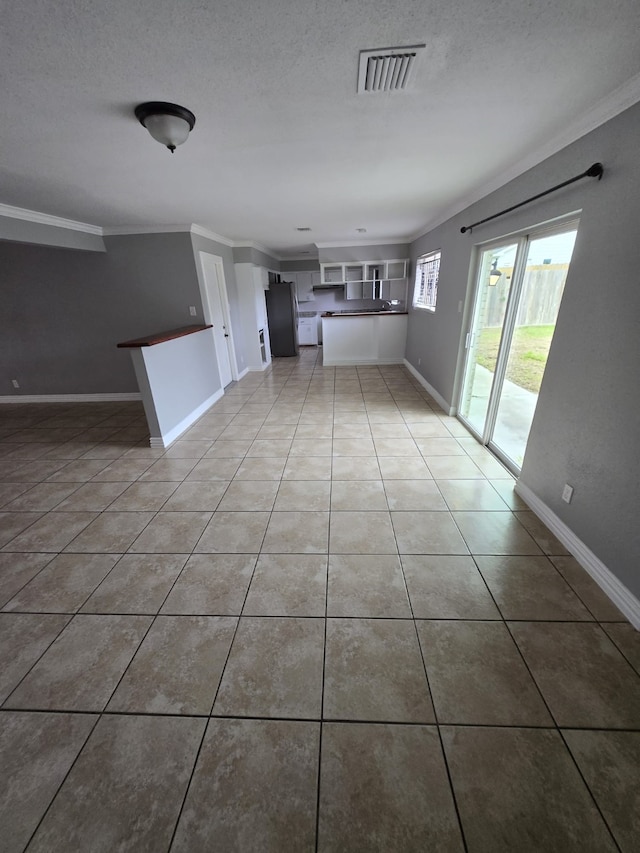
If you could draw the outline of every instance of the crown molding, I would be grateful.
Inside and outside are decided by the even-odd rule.
[[[233,241],[232,245],[235,248],[252,248],[256,250],[269,255],[278,260],[284,260],[272,249],[270,249],[262,244],[255,241],[244,240],[242,241]]]
[[[237,244],[232,240],[211,230],[197,224],[193,223],[188,230],[193,234],[209,239],[230,247],[234,247]]]
[[[125,226],[103,227],[102,232],[104,236],[118,236],[163,233],[187,233],[191,230],[189,225],[168,225],[158,226],[151,225],[149,226]]]
[[[12,206],[0,203],[0,216],[5,216],[10,218],[22,220],[70,230],[78,231],[99,236],[103,236],[103,229],[99,226],[89,224],[27,209]]]
[[[485,183],[466,196],[460,199],[425,225],[411,238],[411,242],[415,241],[485,197],[597,128],[640,101],[640,73],[635,75],[611,93],[598,101],[593,107],[571,123],[558,134],[505,171],[499,177]]]
[[[390,238],[374,240],[349,241],[343,242],[321,242],[315,243],[315,246],[319,249],[346,248],[353,247],[375,246],[386,245],[407,245],[415,238],[406,237],[401,238]]]

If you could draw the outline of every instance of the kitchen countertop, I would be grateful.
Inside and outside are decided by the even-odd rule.
[[[366,311],[340,312],[326,312],[321,314],[321,318],[346,317],[352,317],[356,316],[360,317],[369,316],[375,317],[393,315],[407,315],[408,311],[370,311],[364,310]]]

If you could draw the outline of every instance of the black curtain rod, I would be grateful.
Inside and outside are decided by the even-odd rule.
[[[584,172],[545,191],[527,199],[524,201],[477,222],[469,226],[464,226],[460,229],[462,233],[471,232],[473,228],[513,211],[527,204],[586,177],[596,177],[600,180],[604,172],[604,166],[599,162],[592,165]]]

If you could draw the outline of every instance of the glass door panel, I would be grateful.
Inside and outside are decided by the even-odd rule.
[[[467,342],[467,358],[459,412],[462,418],[486,441],[485,431],[489,406],[503,334],[503,329],[511,288],[518,244],[514,242],[484,250],[480,256],[475,305],[471,329]]]
[[[571,230],[563,233],[544,236],[530,240],[527,245],[526,262],[522,284],[514,313],[513,330],[509,337],[509,347],[505,375],[499,393],[496,418],[491,437],[491,444],[513,462],[517,468],[521,468],[560,305],[577,231]]]

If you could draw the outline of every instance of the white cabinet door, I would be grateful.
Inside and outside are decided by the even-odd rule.
[[[306,302],[315,301],[315,297],[312,288],[313,284],[311,272],[302,271],[296,274],[298,302]]]
[[[317,345],[318,341],[317,330],[317,321],[315,317],[310,318],[300,318],[298,322],[298,342],[302,345]]]

